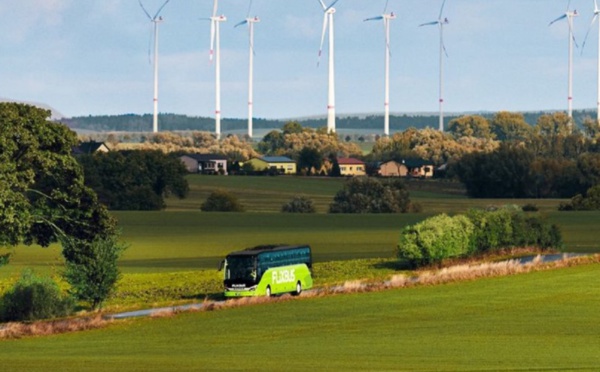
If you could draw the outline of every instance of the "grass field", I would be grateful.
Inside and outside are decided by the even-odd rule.
[[[347,371],[356,370],[437,371],[597,371],[600,364],[600,322],[596,319],[600,303],[600,264],[585,266],[437,286],[318,298],[310,298],[210,312],[184,314],[171,318],[135,320],[120,322],[103,330],[2,342],[0,359],[12,371],[107,371],[224,370]]]

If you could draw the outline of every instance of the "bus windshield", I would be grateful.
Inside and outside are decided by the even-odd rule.
[[[257,276],[256,269],[256,256],[251,256],[246,255],[242,256],[229,256],[227,259],[227,264],[226,279],[234,281],[242,281],[244,282],[249,281],[254,282]]]

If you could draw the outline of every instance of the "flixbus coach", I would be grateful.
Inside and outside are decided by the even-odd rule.
[[[229,297],[260,296],[269,296],[284,293],[300,294],[302,290],[311,288],[313,284],[311,273],[312,261],[311,248],[307,245],[292,246],[270,245],[264,245],[228,254],[221,264],[221,268],[224,272],[224,296]]]

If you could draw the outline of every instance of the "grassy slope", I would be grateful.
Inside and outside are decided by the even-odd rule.
[[[600,306],[600,264],[558,270],[430,287],[423,287],[374,293],[304,299],[205,313],[186,314],[167,319],[137,320],[117,324],[107,329],[74,334],[2,342],[0,357],[12,371],[83,370],[91,371],[128,370],[132,371],[193,370],[282,370],[295,371],[318,370],[491,371],[541,370],[596,371],[600,362],[600,324],[597,320],[597,310]]]

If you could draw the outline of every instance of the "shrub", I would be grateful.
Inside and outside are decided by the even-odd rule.
[[[412,266],[419,266],[439,263],[445,259],[453,257],[458,257],[467,254],[469,249],[471,236],[473,232],[474,227],[471,221],[463,215],[452,217],[442,214],[425,220],[413,226],[408,226],[404,228],[401,234],[398,246],[398,258],[407,260]]]
[[[63,243],[63,254],[66,260],[66,268],[63,276],[71,286],[71,292],[77,299],[88,302],[93,309],[98,309],[107,298],[114,292],[117,282],[120,277],[120,272],[117,266],[118,259],[126,248],[124,244],[118,243],[116,235],[105,238],[99,238],[91,242],[87,242],[72,240]]]
[[[468,212],[467,216],[474,225],[474,232],[471,239],[470,248],[471,252],[478,251],[483,252],[505,248],[513,246],[512,218],[513,212],[507,209],[499,209],[492,211],[472,210]]]
[[[32,270],[28,269],[22,273],[20,278],[11,289],[2,296],[0,303],[0,320],[5,322],[8,321],[29,321],[59,317],[65,316],[71,314],[74,308],[74,302],[72,298],[62,294],[57,284],[51,278],[36,276]]]
[[[409,193],[403,181],[399,180],[382,180],[366,177],[355,177],[350,179],[345,183],[344,188],[335,195],[334,200],[329,209],[329,213],[406,213],[409,209],[410,202]]]
[[[527,212],[535,212],[539,211],[539,209],[536,205],[532,203],[528,203],[522,207],[522,211]]]
[[[244,212],[244,207],[240,203],[236,196],[224,190],[217,190],[212,192],[203,204],[202,204],[200,209],[203,211],[212,212],[212,211],[219,212]]]
[[[562,203],[560,204],[558,209],[561,211],[586,210],[600,210],[600,185],[598,185],[588,189],[585,196],[579,194],[575,196],[571,199],[571,202],[566,204]]]
[[[281,211],[285,213],[315,213],[315,208],[313,204],[312,200],[307,197],[303,196],[296,196],[287,203],[283,205]]]

